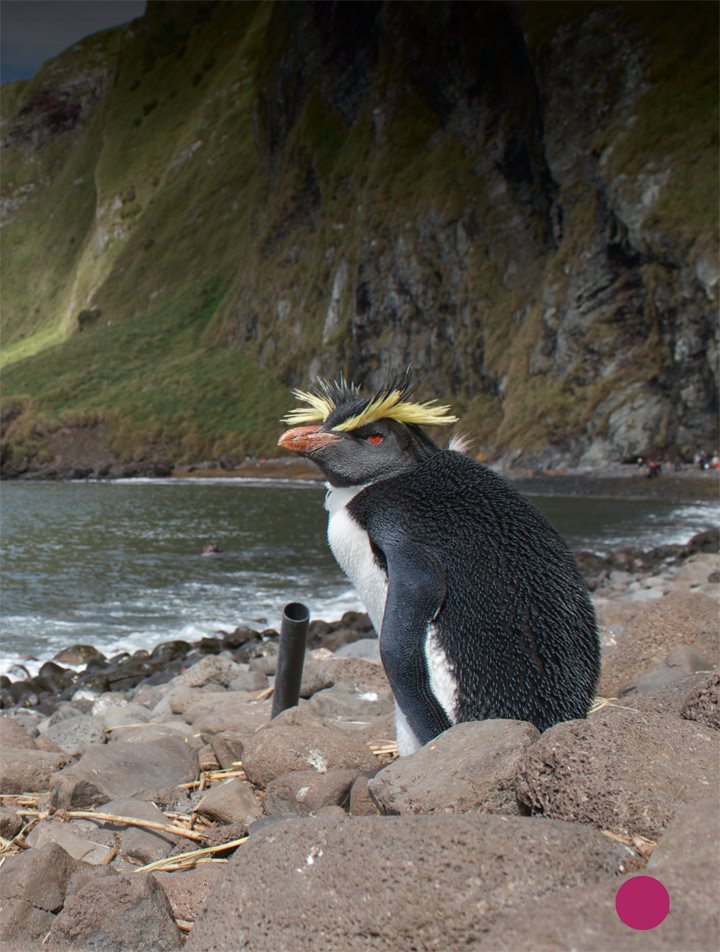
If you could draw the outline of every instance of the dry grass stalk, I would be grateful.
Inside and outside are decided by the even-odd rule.
[[[196,868],[197,866],[209,864],[227,864],[229,860],[222,858],[215,858],[209,857],[205,858],[202,857],[171,865],[167,865],[158,871],[163,872],[184,871]]]
[[[112,727],[105,727],[104,732],[109,734],[117,730],[142,728],[155,727],[161,725],[162,721],[150,721],[148,722],[142,722],[123,724],[116,725]]]
[[[396,741],[381,739],[380,740],[370,741],[369,746],[374,755],[379,756],[390,756],[394,758],[398,757],[398,749]]]
[[[206,838],[204,834],[176,825],[165,824],[152,821],[105,813],[90,811],[64,811],[57,814],[63,819],[82,819],[101,820],[127,826],[133,826],[166,832],[175,835],[201,842]]]
[[[255,700],[258,701],[264,700],[272,696],[274,689],[273,685],[261,691],[255,696]]]
[[[194,923],[184,920],[175,919],[175,921],[178,928],[181,932],[189,934],[192,930]]]
[[[158,869],[162,869],[169,865],[173,865],[181,861],[193,859],[197,857],[209,856],[215,853],[233,849],[247,842],[248,836],[222,844],[168,857],[139,868],[138,872],[147,872]]]
[[[638,834],[620,833],[608,830],[602,830],[603,835],[612,840],[620,843],[633,849],[642,857],[646,859],[651,855],[658,842]]]
[[[222,770],[217,770],[203,771],[198,780],[177,785],[184,789],[203,790],[208,784],[219,781],[236,777],[246,779],[246,775],[243,769],[234,769],[230,768]]]

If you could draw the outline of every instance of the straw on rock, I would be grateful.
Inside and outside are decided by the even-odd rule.
[[[165,869],[169,866],[174,866],[179,863],[183,863],[183,868],[187,868],[182,861],[191,860],[197,861],[187,865],[194,865],[204,857],[209,857],[218,852],[222,852],[230,849],[234,849],[247,842],[249,837],[246,836],[241,838],[221,844],[192,851],[182,854],[178,854],[161,859],[139,868],[136,872],[147,872],[160,869]]]

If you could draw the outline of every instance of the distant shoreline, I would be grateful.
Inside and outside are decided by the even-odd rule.
[[[650,479],[633,465],[613,464],[591,470],[574,470],[570,467],[542,472],[528,469],[498,470],[522,492],[529,495],[558,496],[580,496],[666,499],[670,501],[720,501],[720,472],[711,470],[703,471],[689,465],[684,470],[676,471],[669,469],[656,478]],[[236,469],[229,470],[211,466],[177,467],[171,476],[181,478],[241,478],[283,479],[322,482],[322,478],[313,464],[303,459],[289,458],[285,459],[249,460]]]

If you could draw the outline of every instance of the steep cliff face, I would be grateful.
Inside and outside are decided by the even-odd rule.
[[[286,386],[341,371],[372,386],[391,369],[413,363],[424,392],[453,400],[480,451],[512,461],[595,463],[659,449],[691,448],[714,441],[717,293],[717,12],[712,4],[383,3],[151,3],[144,19],[88,40],[51,63],[31,82],[4,90],[4,255],[11,277],[5,290],[7,471],[56,455],[58,426],[102,425],[110,456],[215,456],[270,449]]]

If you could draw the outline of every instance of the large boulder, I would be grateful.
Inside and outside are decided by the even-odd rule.
[[[57,806],[62,808],[95,806],[113,799],[145,799],[156,791],[195,779],[198,771],[198,753],[177,736],[165,736],[151,743],[136,743],[124,741],[89,748],[78,762],[54,777],[53,794]]]
[[[377,774],[368,784],[369,792],[383,812],[389,814],[418,813],[463,813],[474,810],[496,813],[515,814],[519,812],[514,786],[515,777],[523,752],[541,735],[537,728],[525,722],[500,719],[457,724],[410,756],[400,758]]]
[[[720,767],[716,732],[696,723],[673,716],[618,708],[606,708],[584,720],[569,721],[550,728],[525,753],[517,774],[516,789],[519,800],[533,813],[555,818],[592,824],[604,829],[656,838],[681,807],[705,796],[720,783]]]
[[[586,886],[620,870],[628,851],[590,828],[539,819],[483,815],[423,816],[294,819],[266,825],[238,850],[195,925],[187,948],[188,952],[251,949],[255,952],[275,952],[279,949],[314,952],[363,952],[374,950],[474,948],[501,909],[519,909],[530,899],[540,895],[550,908],[557,891],[574,885]]]
[[[125,952],[141,949],[145,952],[164,952],[182,947],[183,942],[166,895],[151,875],[134,873],[126,875],[107,869],[76,873],[70,881],[63,909],[52,924],[47,950],[64,949],[100,949],[104,952]]]
[[[7,858],[0,870],[0,938],[4,948],[23,950],[38,947],[53,924],[56,915],[62,908],[72,874],[85,867],[57,844],[48,844],[24,852],[17,856]]]

